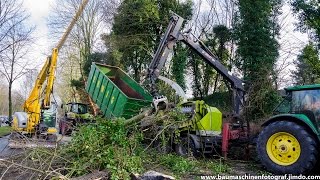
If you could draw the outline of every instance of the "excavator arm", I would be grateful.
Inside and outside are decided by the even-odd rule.
[[[83,0],[77,12],[70,23],[62,37],[55,48],[53,48],[51,55],[46,59],[45,63],[37,77],[35,84],[29,96],[24,103],[23,108],[25,112],[16,112],[16,116],[13,121],[13,129],[20,132],[34,133],[37,125],[39,125],[41,117],[41,110],[46,110],[50,109],[51,105],[51,94],[52,94],[55,77],[55,71],[56,71],[58,55],[59,51],[63,45],[75,24],[81,15],[83,11],[89,0]],[[48,133],[55,133],[56,131],[55,127],[48,128]]]
[[[41,70],[36,79],[35,84],[29,96],[24,103],[23,108],[25,113],[26,112],[28,116],[28,122],[26,125],[27,132],[31,133],[34,128],[35,125],[39,123],[40,117],[40,96],[42,88],[44,83],[47,78],[47,73],[49,69],[51,63],[50,58],[47,58],[44,65]],[[19,127],[22,127],[17,124],[13,124],[15,129]]]
[[[178,15],[173,12],[170,20],[169,25],[160,43],[151,63],[149,65],[147,78],[149,79],[151,88],[151,92],[153,96],[157,96],[158,94],[155,82],[158,78],[163,67],[166,62],[169,55],[173,50],[174,46],[177,42],[182,42],[185,44],[198,54],[205,62],[209,64],[231,84],[233,91],[233,109],[234,113],[239,114],[240,112],[240,106],[243,101],[244,93],[244,88],[241,80],[232,74],[204,44],[203,42],[198,39],[193,35],[189,32],[185,33],[181,32],[182,25],[184,21],[184,19]]]

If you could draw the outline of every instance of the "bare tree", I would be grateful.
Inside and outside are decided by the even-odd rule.
[[[29,16],[22,7],[21,2],[14,0],[15,4],[9,4],[14,11],[14,14],[9,14],[10,18],[5,20],[5,26],[10,28],[1,28],[0,33],[3,35],[1,41],[1,47],[2,51],[0,55],[0,73],[4,76],[8,83],[8,91],[9,117],[13,116],[12,115],[12,86],[15,81],[21,77],[24,73],[25,68],[27,67],[28,63],[24,58],[30,46],[31,40],[31,34],[35,28],[31,27],[30,28],[25,25],[25,21],[29,18]],[[10,11],[5,11],[8,13],[13,13]],[[4,14],[4,16],[8,16],[8,14]]]
[[[24,99],[26,100],[29,96],[30,93],[34,86],[34,82],[36,81],[37,75],[40,72],[35,68],[25,68],[25,72],[23,77],[22,78],[22,82],[20,84],[21,93],[22,93]]]
[[[101,7],[104,22],[105,22],[108,27],[111,27],[113,22],[114,15],[117,13],[117,9],[123,0],[109,0],[107,1],[101,1],[102,9]]]
[[[189,27],[193,29],[193,34],[203,41],[206,42],[211,51],[229,68],[227,69],[234,73],[239,71],[235,65],[235,43],[231,36],[232,29],[234,26],[234,21],[236,6],[236,1],[230,0],[222,0],[218,1],[212,0],[194,0],[195,4],[194,6],[193,19],[189,23]],[[217,73],[207,64],[202,61],[196,60],[198,56],[190,56],[190,65],[188,71],[189,75],[193,76],[193,90],[194,96],[200,96],[219,91],[223,91],[230,88],[228,84],[219,73]]]
[[[0,81],[0,99],[8,99],[8,95],[7,90],[8,92],[8,87],[5,82],[3,78],[1,78]],[[1,115],[9,113],[8,112],[8,103],[7,105],[6,101],[0,101],[0,113]]]
[[[84,93],[84,89],[79,87],[75,88],[71,86],[71,82],[79,81],[83,87],[86,81],[86,75],[83,71],[84,63],[88,61],[91,54],[101,48],[97,47],[97,46],[101,40],[100,36],[105,30],[105,24],[103,20],[109,16],[103,12],[103,8],[106,3],[100,0],[90,0],[80,18],[76,23],[75,27],[72,30],[62,50],[59,54],[60,59],[58,72],[61,72],[59,79],[66,82],[58,84],[63,84],[64,93],[60,95],[68,100],[77,101],[92,102],[88,95]],[[82,0],[57,0],[53,10],[52,16],[49,19],[49,26],[55,36],[60,37],[61,33],[63,32],[73,16]]]
[[[4,41],[6,41],[6,35],[11,31],[14,26],[14,25],[12,22],[13,19],[18,17],[19,16],[24,13],[24,10],[21,9],[22,5],[22,3],[21,1],[11,0],[1,0],[0,3],[0,53],[9,48],[11,44],[8,44]],[[20,21],[24,21],[24,18],[20,18]]]
[[[12,108],[13,112],[17,111],[21,111],[22,105],[24,101],[23,97],[22,96],[19,91],[15,90],[13,90],[12,95]],[[0,98],[1,100],[8,99],[8,85],[6,84],[4,79],[1,79],[0,82]],[[7,115],[9,111],[8,106],[8,105],[7,101],[0,101],[0,115]]]

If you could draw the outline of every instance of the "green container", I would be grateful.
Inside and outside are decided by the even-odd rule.
[[[149,92],[142,87],[122,70],[118,67],[106,65],[95,63],[93,63],[91,67],[90,73],[87,82],[86,86],[86,90],[90,96],[100,109],[105,117],[109,118],[118,117],[123,117],[127,119],[139,114],[141,109],[145,107],[150,107],[152,102],[152,97]]]

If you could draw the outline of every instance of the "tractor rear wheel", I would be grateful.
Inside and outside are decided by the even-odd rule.
[[[288,121],[278,121],[272,123],[265,127],[258,137],[257,144],[257,150],[260,161],[265,168],[273,173],[278,174],[305,174],[309,172],[313,169],[316,164],[318,155],[318,144],[312,134],[308,132],[306,128],[296,123]]]

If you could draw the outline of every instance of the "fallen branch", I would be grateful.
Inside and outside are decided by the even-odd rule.
[[[127,126],[134,124],[138,122],[144,118],[152,114],[153,110],[153,109],[150,108],[143,111],[143,112],[127,120],[126,120],[124,124]]]
[[[26,169],[38,172],[42,174],[47,174],[45,172],[38,169],[37,169],[30,167],[19,164],[14,162],[3,159],[0,159],[0,161],[11,164],[11,165],[20,167]]]

